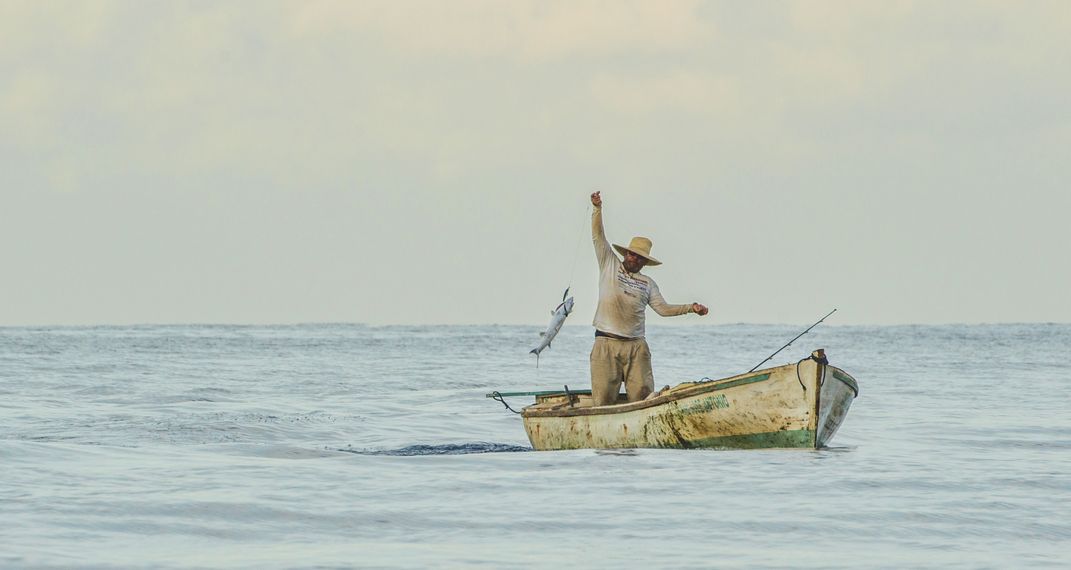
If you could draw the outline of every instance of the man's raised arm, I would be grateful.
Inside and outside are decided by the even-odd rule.
[[[603,224],[601,207],[602,205],[601,193],[597,191],[591,194],[591,202],[593,206],[592,221],[592,239],[597,259],[600,266],[604,265],[608,260],[612,258],[613,254],[610,244],[606,238]]]

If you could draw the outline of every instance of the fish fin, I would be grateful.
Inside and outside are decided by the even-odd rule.
[[[532,349],[530,352],[530,354],[536,354],[538,358],[539,352],[537,349]]]

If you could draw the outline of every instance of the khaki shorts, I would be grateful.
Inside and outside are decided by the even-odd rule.
[[[645,339],[620,340],[601,336],[596,338],[590,355],[590,368],[593,400],[595,406],[611,405],[616,403],[621,384],[624,381],[629,402],[642,400],[654,390],[654,382],[650,351]]]

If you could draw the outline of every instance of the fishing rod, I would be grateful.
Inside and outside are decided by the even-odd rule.
[[[804,335],[827,318],[834,313],[838,309],[835,309],[820,319],[798,335],[791,340],[786,344],[765,359],[750,370],[749,369],[748,373],[752,372],[771,359],[798,339]]]

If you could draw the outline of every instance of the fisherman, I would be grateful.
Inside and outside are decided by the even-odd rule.
[[[655,389],[649,348],[645,339],[645,309],[648,304],[660,315],[665,317],[694,313],[702,316],[708,314],[708,308],[701,304],[667,304],[655,281],[640,272],[643,267],[661,265],[659,261],[651,256],[651,240],[644,237],[633,237],[627,248],[614,243],[614,247],[624,258],[622,262],[614,253],[605,235],[602,217],[602,201],[600,192],[595,192],[590,196],[593,207],[592,224],[592,239],[600,270],[599,285],[599,299],[593,323],[596,337],[590,356],[590,369],[594,406],[612,405],[616,403],[620,386],[624,381],[629,402],[643,400]]]

